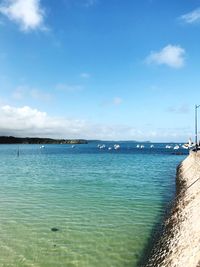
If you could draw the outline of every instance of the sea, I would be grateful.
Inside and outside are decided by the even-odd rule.
[[[151,246],[153,242],[152,238],[158,230],[164,216],[175,194],[176,167],[188,155],[188,150],[180,148],[176,150],[173,149],[176,144],[121,142],[99,142],[94,141],[87,144],[73,145],[62,144],[58,145],[0,145],[0,267],[139,267],[146,254],[147,248]],[[167,144],[172,148],[166,148]],[[120,145],[114,148],[115,144]]]

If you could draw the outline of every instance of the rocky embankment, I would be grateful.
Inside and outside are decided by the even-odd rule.
[[[145,267],[200,267],[200,151],[198,152],[191,152],[189,156],[177,167],[177,195],[169,215],[164,224],[164,228],[162,236],[156,244],[148,261]]]

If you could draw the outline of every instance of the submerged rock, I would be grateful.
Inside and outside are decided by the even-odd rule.
[[[51,231],[55,232],[59,231],[59,229],[55,227],[53,227],[52,229],[51,227]]]

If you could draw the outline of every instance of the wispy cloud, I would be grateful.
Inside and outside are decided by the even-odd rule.
[[[44,25],[44,17],[45,13],[43,8],[41,7],[40,0],[3,0],[0,6],[0,13],[8,17],[9,20],[13,21],[19,25],[21,30],[27,32],[33,30],[40,29],[38,30],[43,30],[47,29]]]
[[[117,106],[121,104],[123,100],[121,99],[123,98],[118,97],[114,97],[113,100],[113,104]]]
[[[93,6],[94,5],[99,1],[97,0],[85,0],[84,2],[84,6],[89,7]]]
[[[20,86],[19,86],[13,91],[12,96],[14,99],[19,100],[30,98],[35,100],[44,101],[49,101],[53,98],[51,94],[49,93],[47,93],[35,88],[32,88],[26,85],[22,85]]]
[[[166,109],[167,112],[179,114],[186,114],[190,112],[189,106],[185,104],[184,104],[180,106],[171,106]]]
[[[179,17],[179,19],[185,23],[189,24],[200,23],[200,8],[198,8],[194,10]]]
[[[184,142],[189,139],[189,137],[193,136],[193,129],[189,126],[185,126],[187,127],[168,128],[159,128],[156,130],[156,134],[155,136],[157,141],[159,139],[163,141],[164,140],[176,142]]]
[[[158,52],[152,51],[149,56],[145,60],[147,64],[166,65],[173,68],[180,68],[184,66],[185,62],[185,51],[181,46],[177,45],[171,45],[169,44],[159,51]]]
[[[46,101],[50,101],[52,99],[52,95],[50,93],[46,93],[39,91],[41,90],[35,89],[33,89],[30,91],[30,95],[33,99],[37,100]]]
[[[91,76],[91,74],[86,72],[84,72],[80,74],[80,77],[85,79],[89,79]]]
[[[65,5],[65,6],[69,8],[69,7],[74,5],[74,6],[86,8],[89,8],[96,5],[100,0],[62,0]]]
[[[55,88],[57,89],[55,90],[57,90],[65,92],[74,92],[81,91],[83,90],[83,86],[79,85],[71,85],[62,83],[58,83],[60,84],[57,84]]]
[[[103,101],[100,105],[103,107],[106,107],[119,106],[122,104],[123,100],[121,97],[116,96],[116,97],[113,98],[108,100]]]

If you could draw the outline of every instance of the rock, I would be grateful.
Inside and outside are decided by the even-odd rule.
[[[51,231],[55,232],[59,231],[59,229],[55,227],[53,227],[52,229],[51,227]]]

